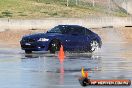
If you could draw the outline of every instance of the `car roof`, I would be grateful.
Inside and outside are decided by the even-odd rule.
[[[74,25],[57,25],[60,26],[64,26],[75,27],[82,27],[84,26]]]

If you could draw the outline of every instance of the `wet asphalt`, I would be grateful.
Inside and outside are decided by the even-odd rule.
[[[19,47],[17,48],[11,48],[7,47],[3,48],[4,47],[0,48],[0,88],[81,88],[83,87],[79,84],[78,80],[81,75],[81,67],[84,67],[87,72],[88,70],[90,79],[128,79],[132,80],[132,43],[129,42],[115,41],[115,38],[110,40],[110,42],[104,42],[102,48],[91,54],[92,53],[72,53],[66,52],[65,55],[64,63],[60,64],[57,53],[55,54],[49,54],[49,52],[35,52],[32,54],[25,54]],[[90,86],[87,88],[131,88],[132,86]]]

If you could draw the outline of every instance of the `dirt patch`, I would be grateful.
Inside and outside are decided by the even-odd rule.
[[[124,40],[124,41],[128,42],[132,42],[132,27],[123,27],[125,28],[120,28],[119,32],[122,36]]]
[[[103,42],[130,42],[128,43],[132,42],[132,27],[126,28],[128,27],[123,27],[121,28],[109,28],[97,29],[93,29],[93,31],[97,33],[98,35],[99,33],[99,35],[102,39]]]
[[[96,28],[98,29],[91,29],[92,31],[96,33],[101,37],[102,41],[103,42],[104,42],[108,41],[108,37],[106,31],[107,33],[107,30],[100,28]]]
[[[41,31],[41,33],[46,31],[44,30],[15,30],[13,31],[9,30],[7,31],[0,32],[0,44],[3,46],[8,46],[15,47],[19,47],[20,45],[20,41],[22,37],[22,36],[35,33],[40,33]]]

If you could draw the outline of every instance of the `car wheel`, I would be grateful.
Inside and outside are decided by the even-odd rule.
[[[94,52],[95,50],[99,48],[99,43],[97,41],[93,40],[92,42],[91,40],[90,47],[90,52]]]
[[[31,54],[33,52],[30,50],[25,50],[26,55],[27,54]]]
[[[51,54],[52,52],[53,54],[60,49],[60,42],[57,40],[53,40],[50,45],[50,50],[49,48]]]

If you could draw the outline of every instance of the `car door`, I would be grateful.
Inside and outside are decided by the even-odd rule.
[[[85,30],[80,27],[76,26],[71,26],[73,27],[69,27],[69,31],[65,36],[65,41],[66,39],[65,43],[67,47],[65,47],[69,50],[82,50],[84,48],[85,42],[87,39],[86,35],[85,34]]]

